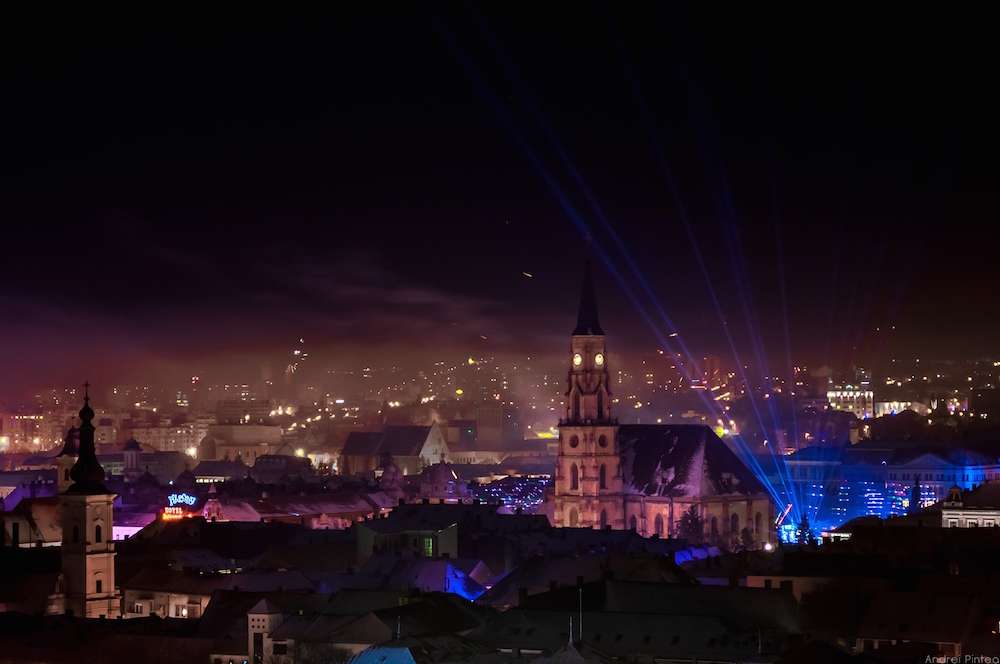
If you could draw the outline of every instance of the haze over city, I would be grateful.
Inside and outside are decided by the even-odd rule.
[[[314,365],[341,370],[383,359],[424,365],[444,352],[487,356],[540,354],[557,359],[576,304],[576,286],[589,242],[606,327],[618,352],[654,351],[675,331],[695,355],[709,354],[786,374],[789,364],[871,366],[893,357],[971,358],[997,354],[994,199],[996,132],[984,101],[982,41],[927,38],[952,33],[957,17],[931,27],[919,16],[898,30],[893,12],[871,14],[863,25],[844,15],[807,30],[783,30],[779,14],[663,7],[651,14],[623,7],[534,8],[530,22],[508,7],[405,7],[396,11],[344,8],[268,21],[266,12],[166,21],[135,33],[113,14],[80,32],[71,16],[25,21],[6,39],[7,153],[3,208],[9,250],[3,262],[2,401],[24,402],[36,389],[80,383],[161,382],[207,373],[220,381],[259,380],[280,373],[299,337],[308,340]]]

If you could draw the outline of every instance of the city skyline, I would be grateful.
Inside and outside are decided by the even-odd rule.
[[[793,363],[871,366],[892,357],[970,358],[995,355],[997,279],[993,278],[995,133],[975,83],[984,73],[979,41],[954,36],[961,17],[943,17],[934,48],[921,48],[930,20],[913,16],[909,31],[896,30],[889,11],[860,26],[845,16],[800,33],[782,30],[772,15],[714,15],[684,8],[539,10],[528,23],[497,7],[405,7],[396,12],[357,9],[312,15],[207,17],[203,27],[168,21],[156,30],[123,32],[114,17],[87,37],[73,31],[70,16],[49,25],[25,15],[20,35],[8,41],[10,155],[4,207],[10,249],[3,263],[2,401],[17,401],[72,374],[107,384],[229,372],[262,381],[280,376],[299,338],[310,344],[311,361],[331,367],[379,360],[425,362],[441,354],[562,356],[585,256],[594,258],[598,295],[612,350],[633,356],[681,340],[691,355],[711,354],[783,377]]]
[[[472,664],[1000,661],[1000,579],[994,569],[1000,541],[1000,237],[992,21],[967,6],[419,2],[270,5],[5,7],[0,53],[2,175],[0,198],[0,660],[15,662],[197,662],[201,664]]]

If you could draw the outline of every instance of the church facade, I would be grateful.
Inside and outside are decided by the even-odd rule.
[[[704,527],[703,540],[730,545],[733,540],[740,541],[745,528],[758,546],[776,541],[774,527],[777,507],[764,485],[707,425],[620,425],[612,415],[610,376],[604,333],[599,323],[592,273],[587,262],[577,324],[571,338],[565,412],[559,423],[559,443],[554,485],[554,524],[561,527],[582,527],[619,530],[632,529],[645,536],[676,537],[681,516],[694,506]]]

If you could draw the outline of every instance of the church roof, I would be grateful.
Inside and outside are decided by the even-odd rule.
[[[707,425],[621,425],[617,433],[623,461],[624,492],[649,496],[680,497],[734,496],[764,494],[768,492],[762,483]]]
[[[154,475],[151,474],[147,468],[145,472],[138,478],[132,484],[146,485],[156,487],[160,486],[159,482]]]
[[[388,426],[386,430],[381,449],[394,456],[418,456],[430,433],[431,426]]]
[[[376,455],[380,453],[380,448],[382,432],[350,432],[341,453],[343,455]]]
[[[418,456],[431,431],[431,426],[387,426],[382,432],[353,432],[349,434],[341,454],[347,456],[376,456],[384,452],[396,457]]]
[[[573,332],[573,336],[584,335],[605,335],[599,324],[594,285],[590,261],[588,259],[585,264],[584,277],[579,309],[577,325]]]
[[[421,474],[421,481],[427,483],[446,483],[452,481],[456,481],[459,479],[457,475],[450,465],[444,462],[431,465],[424,468]]]

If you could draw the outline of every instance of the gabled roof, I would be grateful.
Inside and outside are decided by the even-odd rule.
[[[335,492],[306,495],[282,496],[262,498],[252,503],[254,510],[262,517],[304,516],[318,514],[339,515],[355,515],[359,513],[372,513],[374,508],[356,492],[344,490]]]
[[[366,649],[354,656],[349,662],[349,664],[416,664],[416,659],[411,652],[411,648],[407,647],[379,646]]]
[[[995,509],[1000,509],[1000,483],[985,482],[971,491],[962,492],[962,500],[964,508]]]
[[[22,499],[10,513],[24,518],[32,531],[32,539],[39,538],[44,542],[53,543],[62,541],[61,510],[61,498],[56,496]],[[22,534],[22,541],[27,540],[27,534]]]
[[[386,518],[362,522],[357,525],[380,533],[391,533],[407,531],[436,531],[455,526],[468,528],[470,532],[519,533],[523,534],[533,531],[549,531],[549,524],[547,518],[541,515],[519,514],[499,514],[497,505],[437,504],[407,504],[396,507]]]
[[[303,593],[273,592],[263,593],[228,590],[216,590],[198,623],[196,635],[203,638],[215,638],[230,634],[242,634],[244,653],[246,646],[247,613],[265,599],[278,608],[278,613],[289,614],[296,614],[300,611],[309,612],[316,612],[329,600],[329,596],[317,593]]]
[[[350,432],[341,453],[342,456],[372,456],[380,453],[382,432]]]
[[[427,440],[433,425],[429,426],[386,426],[382,432],[354,432],[350,433],[341,452],[342,456],[376,456],[386,452],[395,457],[418,456]]]
[[[281,609],[271,601],[266,598],[264,598],[247,611],[248,614],[263,614],[265,615],[278,614],[282,613]]]
[[[925,593],[887,592],[874,594],[858,627],[858,636],[864,638],[904,640],[918,638],[922,641],[937,643],[960,643],[967,639],[979,614],[979,604],[974,596],[954,594],[933,595]]]
[[[676,497],[758,495],[768,493],[763,484],[707,425],[621,425],[618,431],[618,439],[624,463],[623,472],[625,492],[639,495]]]
[[[430,433],[432,426],[390,426],[386,429],[381,451],[385,451],[394,456],[418,456]]]

